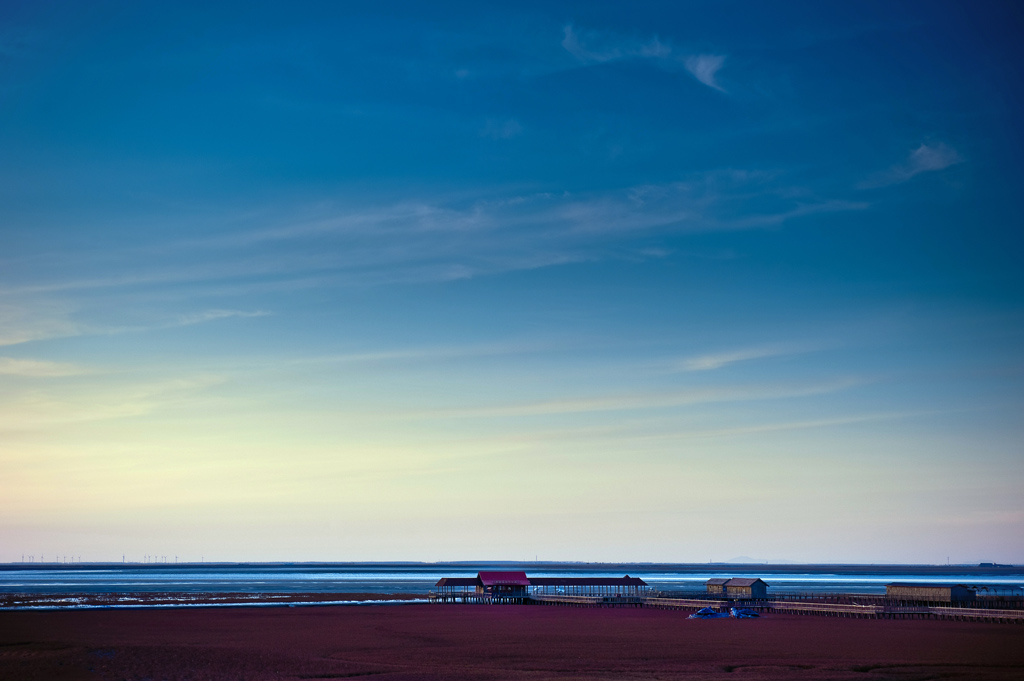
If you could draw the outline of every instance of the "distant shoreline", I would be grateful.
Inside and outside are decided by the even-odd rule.
[[[442,562],[436,563],[414,562],[250,562],[202,562],[154,563],[108,562],[47,563],[33,562],[0,563],[0,571],[12,571],[42,569],[72,570],[129,568],[154,570],[180,568],[194,569],[292,567],[361,569],[366,570],[391,569],[453,571],[472,571],[478,567],[514,567],[538,572],[549,570],[570,570],[579,572],[638,571],[667,571],[681,573],[693,573],[720,572],[726,574],[741,573],[790,574],[853,574],[867,572],[875,574],[899,574],[910,572],[925,574],[991,575],[1024,574],[1024,565],[1001,564],[988,566],[977,565],[859,564],[837,564],[817,563],[813,564],[725,563],[612,563],[487,561],[475,562]]]

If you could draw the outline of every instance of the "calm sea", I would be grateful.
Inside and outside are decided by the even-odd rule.
[[[888,582],[956,583],[984,587],[981,593],[1020,594],[1024,583],[1024,567],[984,569],[955,566],[869,566],[645,565],[541,564],[343,564],[307,563],[299,564],[151,564],[0,565],[0,593],[227,592],[396,593],[425,594],[441,577],[471,577],[481,570],[522,570],[535,577],[609,577],[627,574],[642,578],[654,588],[669,591],[703,590],[703,584],[708,578],[737,576],[762,577],[774,592],[833,592],[882,594]]]

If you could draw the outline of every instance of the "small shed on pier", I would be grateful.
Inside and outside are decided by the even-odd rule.
[[[734,578],[727,581],[725,585],[725,593],[727,597],[734,598],[766,598],[768,585],[759,578]]]
[[[713,578],[706,582],[707,593],[724,596],[728,598],[766,598],[768,585],[759,578]]]
[[[941,602],[949,602],[972,601],[976,599],[976,591],[964,585],[960,585],[917,583],[891,583],[886,585],[886,597],[891,598],[912,601]]]
[[[724,595],[725,591],[725,584],[730,580],[726,578],[714,578],[707,580],[706,585],[707,594]]]

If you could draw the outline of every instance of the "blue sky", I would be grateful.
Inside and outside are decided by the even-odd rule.
[[[735,556],[812,561],[1024,561],[1022,222],[1020,8],[1014,3],[651,3],[379,4],[361,9],[330,3],[29,3],[5,3],[0,16],[0,449],[0,560],[60,553],[96,559],[159,553],[227,559],[412,559],[725,560]]]

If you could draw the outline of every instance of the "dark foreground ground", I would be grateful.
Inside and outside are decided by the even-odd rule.
[[[683,612],[644,609],[578,609],[538,606],[399,605],[395,606],[341,606],[0,612],[0,679],[102,679],[106,680],[221,679],[231,680],[336,679],[366,676],[386,681],[413,679],[531,680],[548,679],[893,679],[1024,679],[1024,625],[908,620],[865,620],[773,615],[757,620],[687,620]]]

